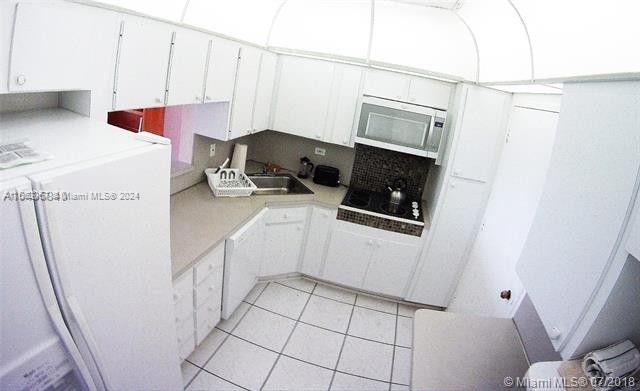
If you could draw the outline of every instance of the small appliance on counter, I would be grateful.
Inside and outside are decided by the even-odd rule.
[[[314,165],[308,157],[302,157],[300,160],[300,164],[298,173],[297,174],[298,177],[304,179],[308,178],[311,174],[313,170],[314,166]]]
[[[340,183],[339,179],[340,173],[339,169],[334,167],[323,165],[318,165],[315,169],[315,173],[313,178],[313,182],[322,185],[334,187],[338,187]]]

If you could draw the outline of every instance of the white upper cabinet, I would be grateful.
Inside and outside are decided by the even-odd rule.
[[[280,57],[279,81],[274,122],[274,130],[314,139],[322,140],[326,122],[327,112],[331,96],[334,65],[330,62],[304,58],[287,56]]]
[[[240,45],[234,42],[218,38],[214,38],[211,42],[211,47],[209,56],[207,76],[205,87],[204,102],[230,102],[233,97],[239,53],[240,49]]]
[[[449,102],[453,88],[453,84],[431,79],[415,77],[411,77],[408,95],[408,102],[423,105],[439,109],[445,110],[448,108]]]
[[[118,14],[100,9],[62,2],[19,2],[17,6],[13,37],[8,88],[12,91],[94,89],[104,91],[110,96],[113,83],[113,75],[120,24],[120,18]]]
[[[510,95],[506,93],[476,86],[465,86],[462,113],[458,114],[458,123],[454,132],[459,133],[454,153],[452,176],[483,182],[487,182],[492,174],[498,153],[503,142],[506,128],[505,124]]]
[[[348,146],[352,145],[351,137],[360,96],[360,88],[363,72],[361,67],[335,63],[334,82],[328,118],[323,141]]]
[[[363,94],[383,98],[402,101],[406,101],[409,88],[409,77],[405,75],[398,73],[387,71],[370,69],[367,73]]]
[[[118,61],[115,76],[114,109],[127,109],[160,106],[165,105],[165,96],[167,73],[169,61],[172,36],[172,31],[168,25],[150,19],[125,15],[124,20],[122,34],[119,45]]]
[[[209,42],[209,37],[203,34],[185,29],[180,29],[174,33],[171,55],[167,96],[167,105],[179,105],[197,103],[203,103],[203,88],[208,50]]]
[[[235,87],[231,109],[231,115],[229,135],[229,139],[237,138],[251,133],[253,128],[253,109],[256,90],[259,74],[259,70],[261,55],[261,51],[257,48],[245,46],[241,48]]]
[[[269,52],[262,52],[262,56],[258,81],[255,99],[253,121],[253,131],[258,132],[268,129],[270,125],[270,116],[272,104],[274,83],[276,74],[277,60],[277,55]]]
[[[363,94],[388,99],[412,103],[444,110],[448,108],[450,96],[453,91],[454,84],[426,78],[407,75],[395,72],[371,69],[367,73]]]

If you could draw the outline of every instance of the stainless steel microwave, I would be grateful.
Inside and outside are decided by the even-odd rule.
[[[363,96],[355,142],[415,155],[423,156],[436,159],[436,164],[439,164],[445,136],[446,111],[439,110],[424,106],[367,96]]]

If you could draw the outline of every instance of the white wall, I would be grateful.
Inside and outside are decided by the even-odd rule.
[[[472,247],[467,264],[448,310],[497,317],[512,317],[525,292],[515,272],[515,265],[518,259],[535,213],[544,184],[555,137],[560,97],[552,95],[522,95],[518,94],[514,96],[510,117],[507,141],[502,151],[500,161],[480,230]],[[512,290],[512,299],[508,301],[499,298],[500,290]]]

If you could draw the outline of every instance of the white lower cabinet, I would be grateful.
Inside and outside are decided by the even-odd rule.
[[[264,223],[262,218],[266,211],[263,210],[227,239],[225,247],[224,279],[223,286],[222,318],[228,319],[253,287],[257,280],[260,270],[260,266],[264,251]]]
[[[311,276],[320,278],[322,275],[324,255],[327,242],[337,214],[337,210],[313,206],[311,210],[309,226],[300,268],[300,272]]]
[[[377,229],[340,221],[336,221],[332,232],[328,250],[323,278],[332,281],[355,288],[398,297],[403,297],[414,268],[420,248],[421,240],[417,237]]]
[[[207,254],[193,267],[187,271],[174,282],[174,298],[177,334],[180,360],[183,360],[193,352],[196,346],[202,342],[220,320],[224,255],[224,243]]]
[[[190,269],[174,282],[174,292],[173,296],[174,300],[175,317],[178,343],[179,355],[181,360],[185,359],[195,348],[195,336],[193,284],[193,273]]]
[[[200,344],[220,320],[221,314],[222,285],[225,250],[223,243],[204,257],[194,268],[194,280],[196,283],[194,291],[194,298],[196,326],[196,344]]]
[[[331,237],[327,254],[325,269],[323,275],[324,279],[353,287],[360,288],[364,280],[367,267],[373,251],[373,240],[366,236],[357,234],[345,229],[334,229],[331,234]]]
[[[268,209],[265,215],[264,257],[260,273],[261,276],[272,276],[296,272],[304,238],[307,212],[308,207],[298,207],[296,208],[286,208]]]
[[[375,241],[374,250],[363,285],[363,289],[370,291],[398,297],[404,297],[406,285],[410,278],[415,264],[419,249],[418,244],[409,244],[388,240],[379,239]]]

